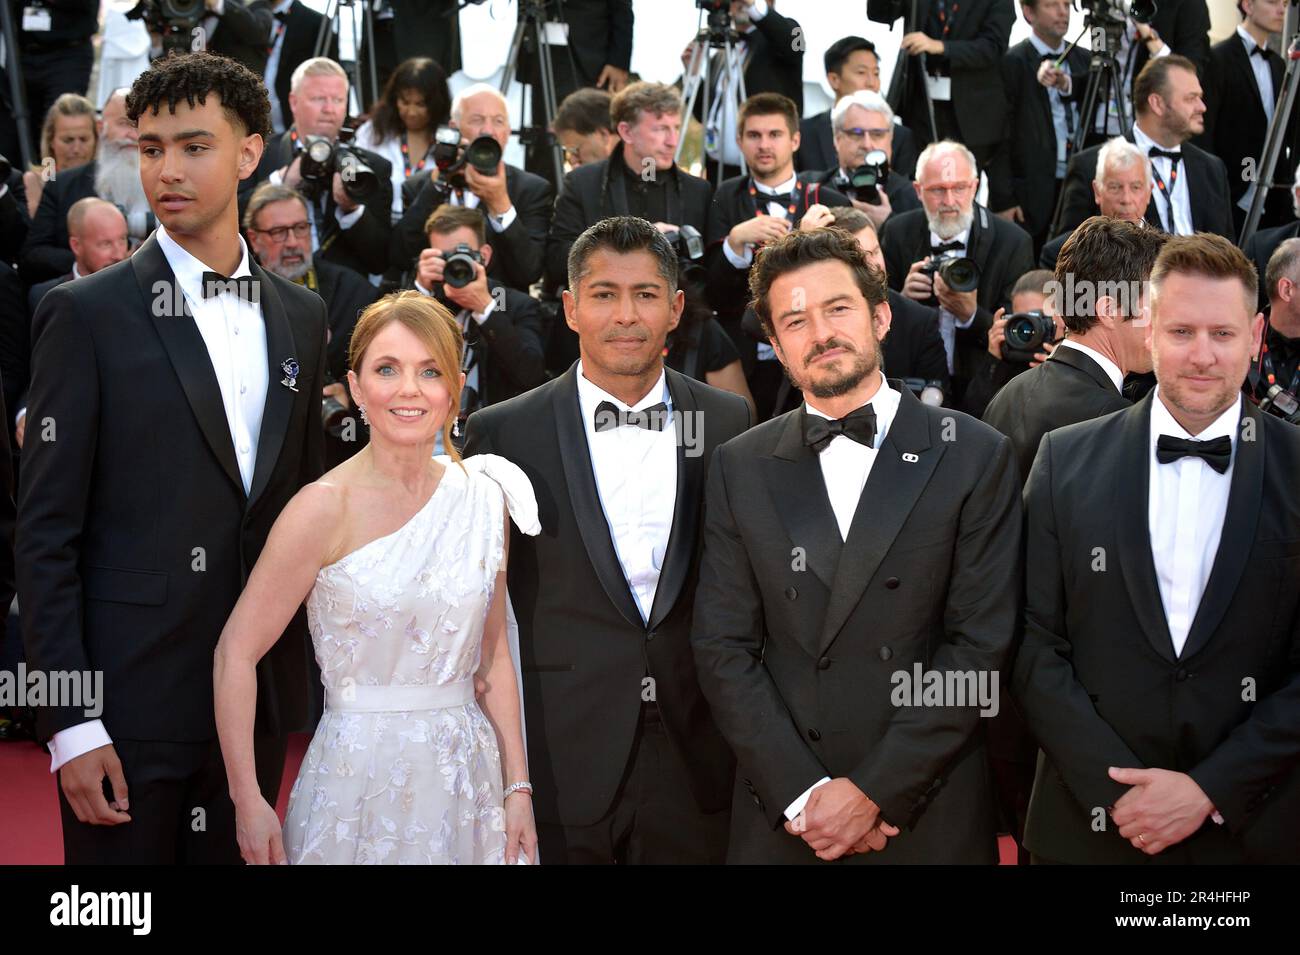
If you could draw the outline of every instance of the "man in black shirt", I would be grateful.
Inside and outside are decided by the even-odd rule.
[[[1300,239],[1290,238],[1280,244],[1269,259],[1264,279],[1268,300],[1268,320],[1259,354],[1255,356],[1244,387],[1257,403],[1266,399],[1271,388],[1276,385],[1293,395],[1300,394]]]

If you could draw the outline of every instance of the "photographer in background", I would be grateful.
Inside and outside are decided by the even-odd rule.
[[[895,125],[893,110],[878,92],[863,90],[841,98],[831,112],[836,165],[812,176],[812,180],[829,185],[849,197],[853,207],[865,213],[879,230],[893,213],[922,208],[910,179],[893,168],[893,139],[899,127]]]
[[[1022,276],[1013,288],[1010,309],[999,309],[989,330],[986,354],[978,357],[965,398],[970,413],[983,416],[990,401],[1008,381],[1025,371],[1046,361],[1064,335],[1065,327],[1051,300],[1055,280],[1054,273],[1045,269],[1036,269]]]
[[[307,200],[313,249],[317,256],[365,275],[383,273],[387,267],[392,205],[391,163],[377,154],[355,145],[342,146],[339,136],[347,117],[349,81],[341,65],[325,57],[316,57],[300,63],[291,80],[290,107],[294,124],[283,134],[269,140],[255,174],[240,185],[240,207],[245,212],[253,190],[264,181],[301,192]],[[314,158],[317,150],[324,154],[321,160]],[[363,188],[369,195],[359,197]]]
[[[1131,222],[1153,228],[1158,228],[1158,222],[1148,222],[1144,217],[1149,207],[1154,186],[1150,158],[1135,145],[1122,137],[1115,137],[1101,146],[1097,158],[1097,167],[1092,184],[1093,195],[1102,216]],[[1068,231],[1044,244],[1039,257],[1040,266],[1054,271],[1061,250],[1072,232]]]
[[[204,0],[207,13],[201,24],[207,35],[206,50],[235,60],[259,75],[265,74],[269,52],[268,39],[276,22],[270,4],[267,0]]]
[[[603,90],[584,88],[568,95],[559,104],[551,128],[563,150],[569,171],[607,159],[620,141],[610,116],[611,95]]]
[[[538,303],[526,293],[505,286],[487,276],[494,250],[486,240],[486,224],[481,211],[444,204],[435,209],[426,224],[428,247],[420,253],[413,284],[417,291],[435,298],[452,312],[464,336],[461,371],[466,375],[460,408],[461,434],[467,417],[474,411],[525,392],[545,382],[542,315]]]
[[[967,385],[987,346],[987,335],[995,310],[1009,304],[1016,281],[1034,267],[1031,238],[1018,226],[996,216],[974,201],[979,179],[974,155],[962,144],[947,140],[926,146],[918,160],[918,178],[914,186],[923,208],[893,215],[881,237],[891,287],[917,302],[940,307],[940,327],[952,380],[949,405],[971,413],[963,401]]]
[[[1268,402],[1270,389],[1276,385],[1285,393],[1293,397],[1300,394],[1300,238],[1289,238],[1280,244],[1269,259],[1264,280],[1268,298],[1268,321],[1259,353],[1255,355],[1244,389],[1256,403]],[[1284,396],[1277,404],[1275,411],[1287,412]]]

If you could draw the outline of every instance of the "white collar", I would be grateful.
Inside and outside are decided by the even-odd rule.
[[[283,1],[272,8],[273,13],[287,13],[292,6],[294,0],[281,0]]]
[[[768,186],[758,183],[756,180],[752,180],[756,189],[760,194],[771,195],[775,195],[793,192],[797,184],[798,176],[796,172],[786,181],[775,187]]]
[[[1236,29],[1236,33],[1245,44],[1248,57],[1253,54],[1254,49],[1259,48],[1267,50],[1266,46],[1261,48],[1255,39],[1244,27],[1244,25],[1239,24]]]
[[[1134,143],[1141,151],[1143,155],[1147,155],[1152,147],[1160,149],[1163,151],[1177,153],[1181,152],[1181,144],[1175,146],[1167,149],[1155,141],[1144,132],[1135,121],[1133,125]]]
[[[1035,50],[1041,55],[1051,54],[1057,56],[1059,56],[1065,52],[1066,46],[1063,40],[1057,49],[1052,49],[1034,33],[1032,31],[1028,38]]]
[[[1123,375],[1120,369],[1110,358],[1093,348],[1068,337],[1061,341],[1060,345],[1070,347],[1081,352],[1086,355],[1099,365],[1114,385],[1117,392],[1122,393]]]
[[[82,277],[78,266],[76,262],[74,261],[71,272],[72,278],[75,279]]]
[[[629,406],[588,379],[584,374],[581,360],[579,360],[576,371],[579,397],[584,419],[589,425],[593,419],[595,409],[601,401],[610,401],[622,412],[635,412],[662,402],[666,403],[671,407],[671,398],[666,383],[666,373],[662,367],[658,380],[636,404]]]
[[[1240,397],[1199,434],[1191,435],[1173,416],[1163,402],[1158,384],[1152,396],[1151,421],[1151,441],[1153,446],[1160,435],[1170,435],[1181,439],[1201,441],[1226,436],[1232,440],[1235,450],[1236,436],[1242,412],[1242,398]]]
[[[897,413],[901,400],[900,393],[891,388],[882,371],[878,372],[879,378],[878,389],[867,403],[871,405],[876,417],[876,435],[874,447],[878,449],[887,433]],[[835,420],[828,414],[816,408],[805,399],[804,407],[808,413],[829,420]]]
[[[930,242],[931,246],[956,242],[961,244],[963,248],[967,248],[969,241],[969,228],[949,239],[941,239],[932,229],[929,233]]]
[[[167,232],[164,226],[158,224],[156,232],[158,243],[182,290],[193,301],[203,301],[202,276],[205,271],[215,271],[180,246]],[[229,277],[234,278],[251,275],[248,250],[243,238],[237,234],[241,250],[241,260],[239,265]]]

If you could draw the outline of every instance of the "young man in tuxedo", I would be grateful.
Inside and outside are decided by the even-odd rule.
[[[737,345],[760,421],[777,412],[776,401],[785,377],[769,344],[752,339],[742,328],[742,319],[748,300],[748,275],[757,248],[794,230],[819,228],[833,222],[828,206],[848,206],[850,200],[833,188],[808,181],[814,177],[796,175],[792,157],[800,145],[796,104],[784,96],[769,93],[752,96],[742,104],[737,117],[739,147],[744,155],[750,174],[723,181],[714,196],[705,233],[708,291],[719,320]]]
[[[1224,237],[1201,235],[1168,239],[1151,271],[1148,336],[1159,386],[1127,411],[1050,432],[1044,437],[1026,487],[1026,598],[1023,642],[1015,662],[1013,691],[1042,750],[1028,817],[1026,844],[1038,860],[1065,863],[1300,863],[1300,590],[1300,516],[1295,507],[1294,476],[1300,466],[1300,430],[1258,410],[1241,394],[1241,384],[1262,340],[1263,318],[1255,312],[1256,276],[1250,261]]]
[[[239,236],[236,188],[258,166],[269,106],[259,78],[229,59],[198,53],[159,60],[135,81],[128,100],[129,117],[139,125],[142,181],[161,227],[128,260],[48,292],[33,321],[33,371],[20,491],[19,584],[27,658],[34,670],[103,673],[102,711],[97,718],[82,707],[52,706],[38,712],[38,733],[49,744],[59,787],[67,863],[239,863],[233,812],[214,726],[211,659],[221,630],[280,510],[302,486],[320,476],[322,459],[321,388],[325,362],[325,307],[317,295],[261,270]],[[259,669],[257,737],[260,785],[273,804],[283,769],[285,736],[306,722],[306,617],[301,614]]]
[[[1130,222],[1160,231],[1158,224],[1145,219],[1154,186],[1150,158],[1131,142],[1121,137],[1115,137],[1100,147],[1092,185],[1093,197],[1099,208],[1101,216]],[[1054,271],[1064,245],[1073,233],[1071,229],[1059,235],[1043,245],[1039,258],[1040,267]]]
[[[924,405],[880,371],[880,343],[891,323],[884,276],[868,264],[856,239],[837,228],[791,234],[760,252],[751,281],[756,310],[789,374],[805,395],[805,406],[755,428],[720,448],[711,466],[705,506],[704,552],[692,639],[702,688],[738,761],[728,860],[740,863],[809,863],[851,856],[852,861],[916,863],[996,863],[994,807],[981,716],[995,710],[992,693],[983,709],[972,696],[945,693],[925,707],[910,685],[993,685],[1011,646],[1018,605],[1021,503],[1010,443],[989,427],[960,413]]]
[[[859,91],[880,92],[880,64],[875,45],[861,36],[847,36],[830,44],[823,56],[826,80],[834,96],[834,104]],[[801,172],[829,169],[836,164],[837,156],[831,122],[831,110],[801,118],[800,125],[801,144],[795,155],[796,169]],[[911,130],[896,123],[893,131],[891,164],[896,172],[908,179],[914,177],[917,152],[915,138]]]
[[[512,542],[508,587],[518,624],[528,752],[540,851],[550,863],[717,863],[725,856],[728,802],[735,764],[701,694],[689,640],[699,551],[699,524],[708,463],[715,447],[746,429],[750,412],[744,400],[663,367],[664,340],[679,319],[685,300],[677,285],[677,254],[664,236],[645,220],[619,216],[596,223],[574,242],[564,303],[566,319],[580,338],[581,358],[566,373],[534,390],[478,412],[469,419],[465,453],[500,453],[525,470],[537,494],[542,535]]]
[[[1033,269],[1032,242],[1026,231],[975,203],[979,175],[973,154],[961,144],[946,140],[925,147],[918,161],[918,176],[915,187],[923,208],[895,214],[881,235],[890,286],[916,301],[939,306],[940,326],[952,378],[949,405],[976,413],[964,404],[965,392],[987,346],[986,336],[996,310],[1010,304],[1012,289],[1023,274]],[[936,259],[955,257],[971,259],[979,269],[977,288],[962,292],[952,289],[931,266]]]
[[[1230,196],[1229,173],[1222,159],[1188,142],[1204,130],[1205,103],[1194,63],[1174,53],[1150,61],[1134,81],[1134,124],[1122,135],[1150,157],[1155,187],[1145,214],[1146,222],[1172,234],[1189,235],[1195,232],[1212,232],[1235,240]],[[1074,155],[1070,161],[1059,212],[1052,230],[1059,236],[1099,211],[1092,186],[1101,146],[1093,146]]]

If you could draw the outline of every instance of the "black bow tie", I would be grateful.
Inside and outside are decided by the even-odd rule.
[[[786,193],[776,194],[764,193],[760,191],[759,196],[768,203],[777,203],[783,206],[787,207],[793,202],[793,193]]]
[[[1230,436],[1222,436],[1204,441],[1182,439],[1169,435],[1160,435],[1157,442],[1157,459],[1159,463],[1170,463],[1185,457],[1200,457],[1220,474],[1226,473],[1231,462],[1232,450],[1232,442]]]
[[[1177,163],[1181,158],[1181,153],[1174,151],[1166,151],[1154,146],[1149,149],[1148,155],[1152,158],[1162,157],[1168,159],[1173,163]]]
[[[1267,59],[1268,51],[1266,48],[1257,45],[1251,50],[1251,55],[1257,55]]]
[[[804,443],[815,452],[819,453],[827,447],[836,436],[843,435],[869,448],[873,447],[876,434],[876,416],[873,407],[869,404],[840,419],[828,419],[808,413],[805,408],[803,415],[803,423]]]
[[[1048,52],[1041,54],[1040,62],[1054,61],[1060,58],[1064,53],[1064,48],[1060,51],[1054,52]]]
[[[288,16],[288,11],[282,11],[280,12],[273,12],[273,17],[281,23],[286,23]]]
[[[260,291],[258,285],[258,280],[252,276],[243,276],[236,278],[228,277],[214,271],[204,271],[202,275],[202,297],[205,299],[217,297],[224,292],[231,291],[253,304],[258,304]]]
[[[965,249],[965,243],[953,241],[944,243],[936,244],[931,244],[931,254],[940,255],[950,251],[961,251]]]
[[[664,401],[637,411],[622,412],[613,402],[601,401],[596,407],[594,417],[594,429],[597,433],[616,429],[623,426],[639,427],[646,430],[663,431],[668,419],[668,406]]]

